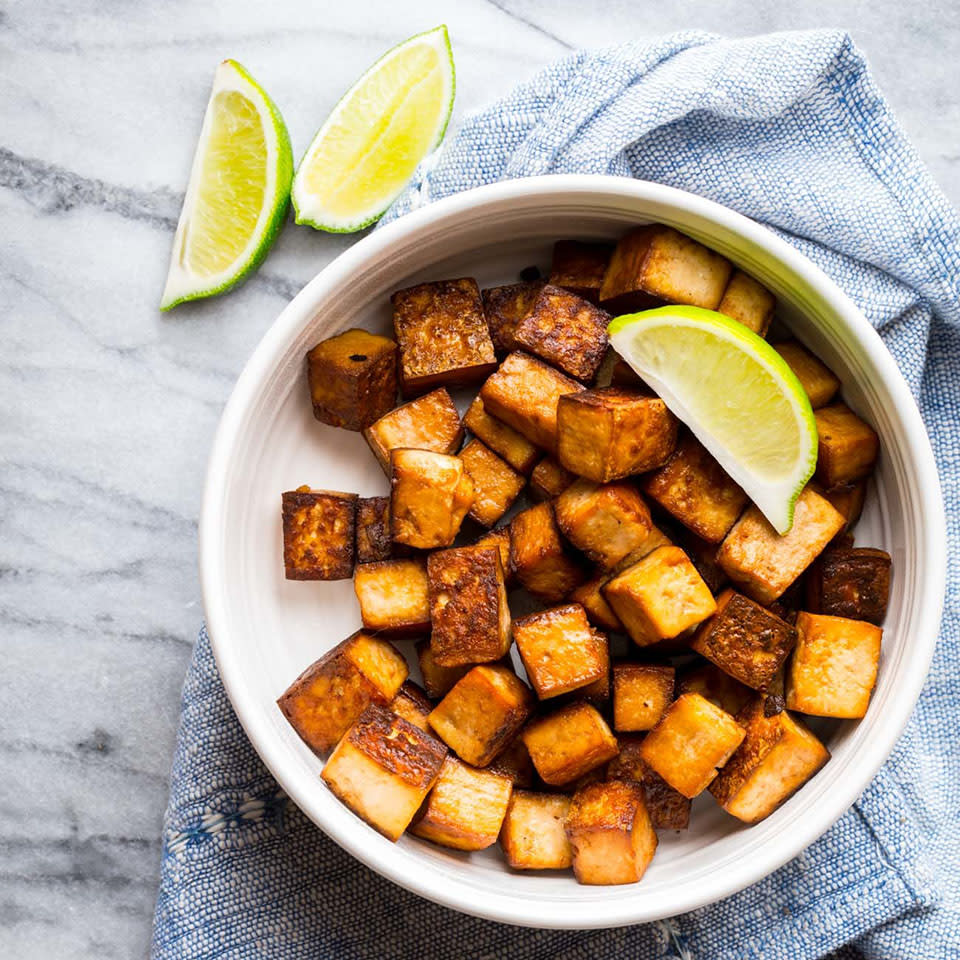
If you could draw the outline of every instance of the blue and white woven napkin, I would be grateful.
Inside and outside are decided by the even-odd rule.
[[[709,197],[769,225],[815,261],[844,288],[883,335],[915,394],[931,435],[946,498],[951,554],[946,611],[933,668],[919,705],[894,754],[855,806],[819,841],[768,879],[723,902],[659,924],[585,933],[522,930],[458,915],[407,893],[352,860],[287,802],[245,739],[222,687],[203,631],[184,688],[182,721],[172,777],[153,949],[156,958],[396,958],[450,960],[472,957],[579,958],[611,956],[713,960],[839,958],[939,960],[960,956],[960,721],[956,678],[960,664],[960,399],[960,221],[906,142],[848,36],[820,31],[732,40],[692,33],[572,55],[548,68],[499,103],[467,119],[456,138],[388,213],[388,219],[448,194],[504,178],[556,172],[615,174],[658,181]]]

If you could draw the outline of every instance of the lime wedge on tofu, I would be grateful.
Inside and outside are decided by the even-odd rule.
[[[377,221],[406,185],[420,161],[437,147],[444,135],[453,104],[455,89],[455,72],[448,34],[445,25],[407,39],[384,55],[347,91],[316,135],[295,172],[292,196],[297,222],[330,232],[355,232]]]
[[[262,262],[280,230],[288,207],[293,168],[292,150],[284,121],[275,105],[247,71],[234,60],[224,60],[217,68],[174,240],[169,271],[160,307],[166,311],[182,302],[220,294],[244,279]]]
[[[795,501],[815,470],[817,456],[817,431],[811,405],[798,379],[775,350],[767,342],[736,321],[713,311],[687,306],[670,306],[616,318],[608,327],[611,345],[666,403],[743,489],[781,535],[792,527]]]

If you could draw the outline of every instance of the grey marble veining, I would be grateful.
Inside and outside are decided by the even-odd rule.
[[[960,202],[960,91],[960,5],[942,0],[915,6],[884,0],[818,0],[791,6],[769,0],[680,0],[670,5],[632,0],[486,0],[334,3],[172,0],[162,5],[94,0],[0,0],[0,593],[0,956],[14,958],[102,958],[143,956],[147,951],[159,855],[159,835],[183,675],[201,613],[196,576],[196,525],[206,453],[220,412],[243,362],[291,294],[352,241],[289,226],[257,278],[225,298],[161,315],[157,310],[175,220],[214,66],[228,55],[246,64],[282,106],[298,155],[342,91],[383,49],[413,32],[446,20],[451,29],[458,69],[458,115],[490,100],[566,49],[690,27],[738,34],[829,25],[848,27],[868,55],[908,134],[951,199]]]

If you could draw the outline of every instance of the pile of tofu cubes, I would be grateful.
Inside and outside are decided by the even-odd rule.
[[[440,280],[400,290],[392,295],[395,340],[355,328],[321,342],[307,356],[314,416],[324,423],[362,433],[390,482],[390,496],[372,497],[302,487],[282,495],[285,576],[297,580],[353,579],[363,627],[308,667],[279,699],[279,707],[305,744],[327,759],[321,776],[332,792],[382,835],[396,841],[405,831],[448,848],[474,852],[499,842],[509,867],[521,870],[572,868],[582,884],[638,882],[655,853],[658,831],[687,829],[692,799],[707,790],[727,813],[750,824],[765,818],[827,763],[829,752],[798,714],[838,719],[863,717],[875,683],[890,579],[889,555],[853,546],[852,533],[878,453],[877,433],[836,398],[840,382],[826,366],[792,339],[775,345],[810,396],[820,434],[816,479],[800,494],[791,531],[780,537],[739,487],[624,362],[609,352],[606,330],[611,315],[670,302],[720,310],[765,337],[776,306],[768,291],[721,256],[667,226],[646,225],[609,244],[558,241],[549,275],[482,291],[473,279]],[[448,390],[474,386],[462,418]],[[418,666],[423,686],[409,680],[408,658]]]

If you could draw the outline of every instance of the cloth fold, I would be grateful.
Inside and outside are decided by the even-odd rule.
[[[956,549],[960,527],[960,221],[907,143],[850,39],[838,31],[817,31],[729,40],[694,32],[574,54],[549,67],[499,102],[466,119],[453,141],[421,169],[384,221],[451,193],[505,178],[555,172],[608,173],[654,180],[709,197],[767,224],[817,263],[852,297],[884,338],[914,393],[931,435],[947,506],[950,561],[946,610],[932,670],[917,709],[894,753],[855,805],[825,836],[772,876],[723,902],[657,924],[589,932],[524,930],[466,917],[419,899],[377,876],[346,855],[287,801],[244,737],[220,683],[205,632],[201,632],[184,690],[182,719],[172,777],[152,953],[155,958],[213,957],[460,958],[468,957],[581,958],[627,951],[632,958],[808,960],[821,957],[914,960],[960,956],[960,755],[955,734],[959,714],[951,676],[960,663],[960,576]]]

